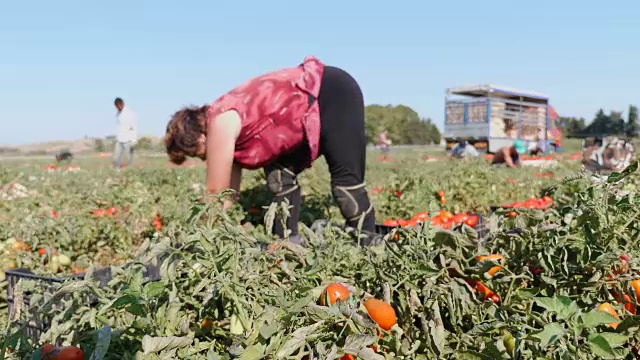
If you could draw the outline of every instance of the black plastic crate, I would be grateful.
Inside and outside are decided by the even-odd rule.
[[[42,297],[42,303],[48,301],[53,295],[59,285],[68,280],[79,280],[84,278],[84,274],[80,274],[62,277],[44,276],[37,275],[25,268],[5,271],[6,280],[8,284],[7,289],[7,301],[9,316],[13,317],[16,304],[14,290],[19,281],[23,280],[27,280],[35,282],[38,292]],[[28,312],[31,306],[31,299],[34,294],[27,289],[23,289],[21,296],[23,305],[23,310],[29,314],[30,320],[25,329],[26,335],[36,341],[38,340],[42,332],[46,331],[50,325],[50,319],[40,314],[32,314]],[[101,286],[106,285],[111,277],[111,268],[105,268],[94,271],[94,278],[100,282]],[[53,308],[59,307],[62,311],[60,304],[52,304]],[[96,299],[87,299],[87,302],[92,303]]]
[[[25,268],[10,270],[5,271],[6,280],[8,284],[7,289],[7,298],[8,310],[10,318],[13,316],[15,305],[14,290],[17,283],[21,280],[25,280],[34,281],[37,285],[38,292],[42,297],[41,304],[49,300],[53,295],[59,286],[66,281],[81,280],[85,278],[85,274],[80,274],[58,277],[37,275]],[[47,331],[51,323],[51,319],[40,314],[33,314],[29,313],[31,320],[26,326],[25,333],[34,341],[38,341],[42,333]],[[107,285],[112,278],[111,267],[105,267],[94,271],[92,279],[97,280],[102,288]],[[159,261],[155,264],[145,264],[146,269],[145,274],[149,282],[160,280],[160,268],[161,262]],[[24,306],[24,311],[30,311],[33,292],[24,289],[21,295]],[[98,300],[88,295],[86,301],[89,304],[95,304]],[[53,309],[63,310],[60,304],[52,304]],[[122,266],[126,268],[134,265],[136,263],[130,263]]]
[[[470,214],[478,217],[478,222],[474,228],[477,233],[479,238],[483,238],[487,236],[489,232],[489,228],[487,224],[483,215],[477,214]],[[392,230],[398,228],[402,227],[396,227],[379,224],[376,224],[376,233],[384,236],[385,235],[389,234]]]

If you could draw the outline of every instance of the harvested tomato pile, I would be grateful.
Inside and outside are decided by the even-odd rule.
[[[447,229],[454,227],[461,224],[465,224],[471,227],[474,227],[478,224],[479,216],[465,213],[452,214],[452,213],[441,209],[437,214],[431,217],[428,212],[421,212],[417,213],[410,219],[387,219],[382,222],[382,225],[394,227],[414,227],[423,222],[429,221],[432,226]]]
[[[543,160],[547,161],[554,160],[556,157],[554,155],[538,156],[523,155],[522,157],[521,155],[521,160],[526,161],[531,161],[536,160],[538,161]]]
[[[504,209],[541,209],[541,210],[549,208],[553,205],[553,199],[549,196],[545,196],[540,198],[531,198],[523,202],[516,202],[509,204],[503,204],[502,207]]]

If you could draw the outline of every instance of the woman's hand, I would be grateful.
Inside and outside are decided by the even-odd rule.
[[[212,194],[216,194],[230,188],[236,191],[236,197],[239,193],[241,174],[241,168],[234,161],[235,144],[240,132],[241,126],[241,120],[239,114],[235,111],[227,111],[209,122],[207,130],[206,141],[206,161],[207,165],[206,182],[208,193]],[[227,199],[224,204],[225,209],[231,206],[233,199]]]

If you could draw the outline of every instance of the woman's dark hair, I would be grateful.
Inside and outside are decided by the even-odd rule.
[[[206,106],[199,107],[195,106],[188,106],[176,112],[168,123],[164,140],[165,145],[170,161],[175,164],[180,165],[185,161],[187,156],[194,157],[198,154],[199,142],[201,135],[206,133],[206,119],[208,107]]]

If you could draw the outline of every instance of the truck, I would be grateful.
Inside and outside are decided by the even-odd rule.
[[[549,152],[552,144],[546,139],[551,139],[550,134],[554,128],[558,132],[557,114],[551,106],[547,95],[534,91],[524,90],[489,84],[479,84],[450,88],[446,89],[445,104],[444,137],[448,151],[459,141],[464,141],[475,146],[480,152],[494,153],[502,147],[512,145],[517,138],[529,144],[530,148],[535,147],[541,142],[540,136],[544,142],[543,152]]]

